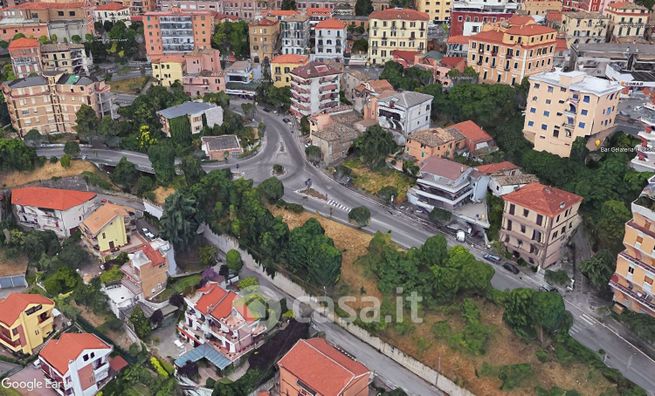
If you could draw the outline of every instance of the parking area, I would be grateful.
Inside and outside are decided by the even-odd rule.
[[[15,384],[17,385],[21,385],[25,384],[26,386],[16,389],[22,396],[58,396],[57,392],[52,387],[51,383],[46,378],[43,372],[32,364],[30,364],[22,370],[8,378],[8,383],[11,385]],[[34,386],[27,386],[29,384]]]

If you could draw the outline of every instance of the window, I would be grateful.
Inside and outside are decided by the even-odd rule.
[[[514,215],[515,211],[515,206],[514,204],[510,204],[509,211],[510,214],[513,215]]]
[[[581,115],[586,116],[588,114],[588,110],[584,109],[582,110],[581,111]]]
[[[628,269],[628,273],[630,274],[634,274],[634,267],[630,266]]]
[[[526,226],[522,224],[521,223],[520,229],[521,233],[525,233],[526,231]]]
[[[586,124],[587,123],[582,122],[578,122],[580,123],[578,124],[579,128],[585,128]]]
[[[524,209],[523,212],[523,216],[526,217],[529,215],[529,211],[528,209]]]
[[[536,223],[540,226],[542,225],[543,220],[543,216],[540,214],[537,215]]]
[[[512,229],[512,222],[513,221],[509,220],[507,222],[507,228],[510,232]]]
[[[530,113],[536,113],[536,108],[530,108]]]
[[[584,95],[583,100],[584,103],[590,103],[590,96],[588,95]]]
[[[551,104],[551,100],[550,99],[546,99],[545,103],[549,105]]]
[[[528,126],[532,127],[533,125],[534,127],[534,121],[528,121]]]
[[[547,126],[546,124],[542,124],[541,127],[541,129],[545,131],[546,129],[547,131]]]
[[[553,88],[552,86],[548,86],[548,90],[547,88],[548,93],[552,93],[553,92]]]
[[[550,113],[549,111],[544,111],[543,114],[545,117],[549,117]]]

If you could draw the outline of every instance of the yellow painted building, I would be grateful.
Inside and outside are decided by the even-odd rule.
[[[562,0],[525,0],[519,4],[519,8],[522,12],[528,15],[535,16],[545,16],[548,11],[561,11],[563,6]]]
[[[290,72],[296,68],[307,64],[310,58],[306,55],[290,54],[276,56],[270,61],[271,73],[271,78],[275,87],[289,87],[291,84],[291,76]]]
[[[452,4],[451,0],[416,0],[416,6],[418,11],[426,13],[429,15],[431,21],[436,22],[445,22],[450,20]]]
[[[0,299],[0,344],[14,353],[32,354],[35,348],[41,345],[53,332],[53,317],[52,312],[55,306],[54,302],[46,297],[36,294],[12,293],[4,299]]]
[[[369,16],[369,39],[368,60],[369,64],[378,65],[383,65],[388,61],[393,60],[392,51],[397,50],[416,51],[423,53],[427,51],[428,40],[427,36],[428,24],[430,20],[430,16],[426,13],[411,9],[391,8],[381,11],[374,11]]]
[[[110,203],[106,203],[88,216],[80,225],[83,237],[87,244],[95,250],[101,253],[113,251],[128,244],[128,238],[126,226],[126,219],[129,219],[129,212],[123,207]]]
[[[178,55],[167,55],[152,59],[152,74],[155,81],[159,85],[166,87],[171,86],[174,82],[178,81],[181,83],[183,79],[184,60],[182,56]]]
[[[611,278],[609,284],[614,294],[613,301],[623,307],[636,312],[645,314],[655,318],[655,300],[653,286],[655,279],[655,259],[653,254],[655,247],[655,201],[653,197],[653,180],[651,179],[639,198],[632,203],[632,210],[633,218],[625,224],[625,234],[623,242],[625,250],[618,254],[615,272]]]

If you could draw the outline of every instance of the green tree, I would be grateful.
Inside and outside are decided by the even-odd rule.
[[[392,186],[384,186],[377,192],[377,196],[385,202],[388,203],[393,203],[393,200],[398,196],[398,192],[396,187]]]
[[[232,53],[239,59],[246,59],[249,55],[249,32],[247,22],[240,20],[242,21],[224,21],[215,26],[215,32],[212,41],[212,46],[220,50],[222,54],[227,55]]]
[[[310,132],[310,125],[308,116],[302,116],[300,120],[300,129],[302,134],[304,135],[308,135]]]
[[[389,61],[385,63],[383,71],[380,75],[380,79],[385,79],[396,89],[413,91],[419,88],[433,83],[433,78],[431,73],[418,67],[411,67],[406,69],[399,63],[393,61]]]
[[[241,269],[243,265],[242,259],[240,254],[239,251],[238,251],[234,249],[230,249],[226,254],[226,264],[230,270],[237,272],[239,272]]]
[[[61,166],[64,168],[70,168],[72,159],[71,160],[71,156],[67,154],[65,154],[61,157],[60,162]]]
[[[570,314],[566,311],[563,298],[559,293],[545,292],[539,292],[534,294],[532,301],[531,316],[536,329],[538,338],[541,344],[545,343],[545,334],[552,335],[559,331],[568,332],[571,322]]]
[[[368,16],[373,10],[373,6],[371,0],[356,0],[355,7],[355,15],[358,16]]]
[[[169,120],[169,124],[172,142],[177,148],[182,150],[191,146],[191,142],[192,138],[191,133],[191,125],[189,119],[186,115],[184,115]]]
[[[370,211],[367,207],[362,206],[351,209],[348,215],[349,221],[355,224],[359,227],[364,227],[369,224],[371,215]]]
[[[206,102],[215,104],[222,107],[224,110],[229,108],[230,100],[229,96],[224,92],[214,92],[212,93],[208,93],[203,96],[203,101]]]
[[[442,225],[446,224],[450,221],[452,214],[448,211],[444,209],[436,207],[435,206],[429,214],[429,216],[430,220],[437,224],[442,224]]]
[[[151,323],[145,315],[141,308],[137,305],[130,315],[129,320],[133,327],[135,332],[140,339],[145,339],[151,334],[152,330]]]
[[[253,119],[254,117],[255,112],[256,108],[254,104],[252,103],[247,102],[241,104],[241,108],[244,114],[247,119]]]
[[[81,277],[70,267],[60,266],[55,272],[45,278],[43,284],[49,295],[53,296],[73,290],[81,284]]]
[[[70,156],[71,157],[77,157],[80,153],[80,147],[78,143],[74,141],[69,141],[65,143],[64,148],[64,153]]]
[[[216,261],[216,256],[218,252],[217,248],[212,245],[202,245],[199,250],[199,254],[200,262],[203,267],[209,267],[214,265]]]
[[[16,139],[6,139],[0,138],[0,170],[14,170],[25,171],[33,169],[37,161],[36,151],[32,148],[27,146],[24,141]]]
[[[312,145],[309,146],[305,148],[305,153],[308,161],[312,162],[313,163],[319,163],[322,159],[322,153],[320,147]]]
[[[289,247],[287,252],[290,268],[299,275],[309,275],[309,279],[315,284],[325,288],[330,287],[336,283],[340,274],[341,262],[342,258],[341,253],[334,245],[333,241],[324,234],[324,230],[318,221],[312,218],[299,227],[292,230],[289,239]]]
[[[609,293],[609,288],[608,284],[611,276],[614,272],[615,268],[615,256],[606,249],[602,249],[593,256],[579,264],[580,271],[586,276],[594,287],[596,289],[606,294]]]
[[[387,157],[396,151],[398,147],[394,141],[392,134],[378,125],[374,125],[366,129],[365,133],[359,137],[354,141],[353,146],[363,163],[367,164],[372,169],[376,169],[383,166]]]
[[[16,76],[13,70],[11,63],[8,63],[3,65],[0,75],[3,79],[3,81],[9,82],[15,80]]]
[[[297,6],[295,0],[283,0],[281,4],[281,9],[284,10],[297,10]]]
[[[71,38],[71,41],[76,44],[78,44],[82,42],[82,40],[81,36],[77,35],[73,35]]]
[[[138,180],[140,176],[140,172],[137,170],[135,165],[129,161],[126,157],[122,157],[113,171],[110,176],[110,179],[116,184],[120,186],[125,189],[132,191]]]
[[[635,0],[635,3],[643,6],[652,11],[654,6],[655,6],[655,0]]]
[[[26,145],[30,147],[37,147],[41,145],[42,143],[47,142],[47,138],[40,133],[37,129],[32,129],[28,131],[28,133],[23,136],[23,139]]]
[[[188,249],[195,238],[196,231],[200,223],[196,218],[197,209],[196,208],[197,201],[195,197],[185,194],[181,191],[177,191],[166,199],[163,214],[160,220],[161,232],[164,238],[174,244],[175,247],[184,250]]]
[[[158,183],[164,186],[170,185],[175,175],[175,150],[172,145],[165,143],[159,143],[149,147],[148,152],[148,156],[152,164]]]
[[[257,188],[257,189],[260,194],[266,201],[270,203],[274,203],[281,199],[284,194],[284,187],[282,183],[278,178],[274,177],[270,177],[262,182]]]
[[[615,200],[608,200],[603,203],[596,224],[592,229],[600,246],[607,249],[616,254],[624,248],[622,242],[622,236],[625,228],[625,224],[632,216],[630,211],[623,201]]]
[[[361,38],[354,41],[352,48],[352,53],[367,53],[368,49],[368,41],[365,39]]]
[[[181,161],[180,168],[184,176],[186,182],[189,186],[194,184],[198,182],[202,177],[205,173],[201,166],[201,162],[196,156],[192,155],[188,155],[183,157]]]
[[[96,114],[95,110],[91,107],[87,105],[82,104],[76,114],[76,124],[75,129],[81,139],[85,140],[90,142],[92,137],[97,134],[98,127],[100,122]]]

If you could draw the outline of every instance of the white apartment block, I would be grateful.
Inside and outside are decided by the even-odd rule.
[[[311,60],[326,61],[333,61],[342,62],[347,44],[347,26],[344,22],[334,19],[328,19],[318,23],[315,28],[315,32],[314,41],[315,39],[314,53]]]

